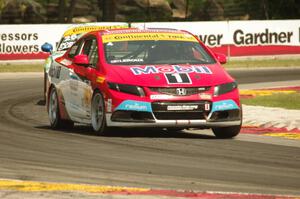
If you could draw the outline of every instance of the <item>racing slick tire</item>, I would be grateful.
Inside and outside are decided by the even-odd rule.
[[[106,121],[105,114],[105,107],[103,95],[98,91],[95,91],[93,95],[91,107],[91,119],[92,127],[95,132],[95,134],[99,136],[103,136],[106,135],[107,131]]]
[[[49,100],[48,115],[50,120],[50,124],[52,129],[69,129],[74,127],[74,122],[67,120],[65,120],[61,119],[59,108],[59,103],[56,89],[53,87],[50,92]]]
[[[223,127],[212,128],[212,130],[214,134],[217,138],[227,139],[232,138],[238,135],[240,131],[241,127],[241,125],[239,125],[235,126]]]

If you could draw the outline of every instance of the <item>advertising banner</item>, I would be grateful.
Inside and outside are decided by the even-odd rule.
[[[1,25],[0,32],[0,60],[8,60],[31,59],[39,59],[46,58],[48,55],[45,53],[41,52],[41,45],[46,42],[50,43],[54,46],[56,45],[63,33],[69,25]]]
[[[0,25],[0,60],[17,60],[38,59],[42,59],[47,58],[49,54],[41,51],[41,46],[46,42],[51,44],[55,51],[57,45],[64,36],[64,38],[79,34],[83,34],[87,32],[100,29],[115,27],[128,27],[128,23],[89,23],[87,24],[58,24],[30,25]],[[87,26],[89,28],[84,28]]]
[[[271,55],[294,54],[300,54],[300,20],[272,20],[270,21],[229,21],[207,22],[174,22],[138,23],[131,24],[133,27],[154,28],[166,28],[186,30],[194,34],[204,43],[208,46],[215,52],[226,54],[228,56],[248,56]]]
[[[230,35],[229,46],[230,44],[230,55],[233,56],[265,55],[271,55],[294,54],[300,54],[300,20],[279,20],[277,21],[247,21],[246,23],[242,21],[229,21],[229,30],[228,34]]]
[[[228,56],[261,56],[291,54],[300,54],[300,20],[270,20],[268,21],[227,21],[205,22],[162,22],[140,23],[132,23],[130,27],[145,28],[165,28],[185,30],[190,32],[195,35],[215,52],[222,53]],[[74,31],[71,27],[78,26],[82,26],[85,24],[79,24],[75,25],[69,24],[46,24],[44,25],[0,25],[0,60],[43,59],[49,55],[41,51],[41,45],[47,42],[53,45],[55,50],[56,44],[60,41],[66,30]],[[128,26],[128,23],[93,23],[94,27],[107,26]]]
[[[172,23],[168,22],[164,22],[144,23],[136,23],[132,24],[132,27],[147,28],[167,28],[174,29],[185,30],[197,36],[203,43],[211,48],[216,52],[222,53],[227,55],[229,50],[226,44],[228,44],[230,40],[228,32],[228,22],[222,22],[173,22]]]

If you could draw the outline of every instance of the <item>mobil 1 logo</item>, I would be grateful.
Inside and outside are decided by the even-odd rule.
[[[166,73],[164,74],[169,85],[170,84],[190,84],[192,83],[188,73]]]

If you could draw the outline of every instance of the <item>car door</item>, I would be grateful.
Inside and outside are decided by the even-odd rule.
[[[49,71],[49,75],[51,79],[51,83],[52,81],[56,86],[58,90],[58,94],[61,98],[62,103],[66,110],[67,118],[71,118],[70,119],[75,121],[73,115],[75,114],[73,114],[78,108],[74,106],[73,99],[71,95],[74,90],[76,90],[76,85],[72,84],[71,86],[73,70],[72,61],[73,57],[78,53],[80,48],[81,48],[81,43],[79,42],[75,44],[70,48],[70,49],[64,56],[60,57],[57,58],[51,67]]]
[[[72,114],[76,121],[83,123],[90,123],[91,107],[91,101],[93,90],[91,84],[97,66],[98,60],[98,50],[97,41],[95,37],[90,36],[83,39],[82,47],[81,48],[77,55],[84,55],[88,56],[89,64],[84,66],[85,65],[80,65],[73,63],[72,65],[73,69],[73,73],[71,75],[72,79],[70,82],[70,89],[72,90],[71,95],[73,106],[77,108]]]

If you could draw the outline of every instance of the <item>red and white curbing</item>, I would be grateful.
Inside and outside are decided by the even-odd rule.
[[[125,199],[133,199],[137,198],[142,199],[150,198],[146,196],[152,196],[155,198],[162,198],[166,199],[177,198],[221,199],[289,199],[299,199],[300,196],[278,195],[261,194],[247,193],[225,192],[196,192],[188,191],[166,190],[159,190],[143,188],[116,187],[112,186],[91,185],[83,184],[70,184],[58,183],[25,181],[4,179],[0,180],[0,197],[3,192],[6,196],[8,192],[12,192],[16,196],[18,196],[14,198],[23,198],[25,192],[27,194],[26,198],[30,197],[30,193],[35,197],[37,193],[40,194],[36,197],[45,198],[51,198],[51,193],[55,194],[60,193],[61,197],[71,192],[84,193],[78,198],[85,198],[83,194],[90,194],[97,195],[99,194],[100,198],[115,198],[115,196],[124,196]],[[76,198],[74,193],[71,198]]]
[[[255,106],[243,105],[243,126],[242,133],[258,134],[277,137],[284,137],[290,139],[296,139],[300,140],[300,110],[289,110],[281,108],[275,108],[259,106]],[[261,95],[271,95],[274,93],[279,93],[283,94],[288,93],[293,93],[300,92],[300,86],[296,86],[294,87],[290,87],[269,89],[247,90],[241,91],[241,97],[253,97]]]

